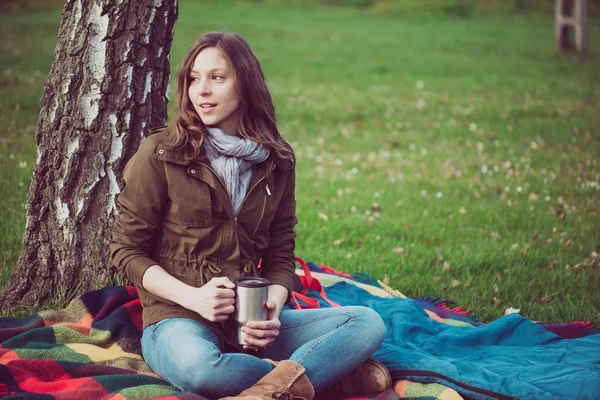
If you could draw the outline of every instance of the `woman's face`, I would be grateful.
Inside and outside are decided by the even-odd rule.
[[[196,57],[190,75],[190,85],[188,89],[189,98],[202,121],[205,125],[218,127],[228,134],[237,136],[240,119],[239,111],[240,107],[240,99],[237,92],[235,78],[232,68],[222,54],[220,50],[214,47],[209,47],[201,51]]]

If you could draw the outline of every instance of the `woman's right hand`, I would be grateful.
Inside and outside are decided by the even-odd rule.
[[[204,318],[213,322],[224,322],[228,319],[230,314],[234,312],[235,308],[235,284],[226,277],[215,277],[203,286],[199,288],[194,287],[188,292],[185,307],[200,314]]]

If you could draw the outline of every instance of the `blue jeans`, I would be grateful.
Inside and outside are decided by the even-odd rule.
[[[237,352],[221,352],[221,338],[204,324],[184,318],[169,318],[147,327],[142,334],[142,350],[144,358],[153,371],[181,390],[192,392],[211,398],[218,398],[235,395],[254,384],[273,369],[273,365],[261,359],[268,358],[278,361],[290,359],[304,366],[306,374],[316,391],[322,390],[351,372],[374,353],[386,336],[386,327],[378,313],[369,308],[360,306],[301,310],[283,310],[280,316],[281,325],[279,337],[268,347],[259,351],[254,355]]]

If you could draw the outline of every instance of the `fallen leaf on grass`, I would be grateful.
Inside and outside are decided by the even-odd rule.
[[[393,248],[392,251],[398,254],[403,254],[405,251],[405,249],[401,247],[397,248]]]
[[[337,246],[344,242],[344,239],[337,239],[339,240],[335,240],[331,243],[336,246]]]
[[[535,141],[531,141],[530,143],[530,147],[533,151],[534,150],[538,149],[538,145]]]
[[[452,280],[451,285],[449,285],[453,288],[457,287],[462,283],[458,280]]]
[[[493,287],[493,292],[494,294],[498,294],[499,290],[498,286],[496,285],[498,284],[494,284]]]
[[[445,272],[449,270],[450,270],[450,265],[448,261],[444,261],[442,270]]]
[[[512,307],[507,307],[509,308],[506,308],[504,315],[515,314],[515,313],[517,314],[519,313],[521,309],[517,309]]]
[[[323,221],[328,221],[328,219],[329,219],[327,215],[321,212],[319,212],[318,215],[319,218],[325,220]]]
[[[549,303],[551,300],[550,296],[546,295],[547,296],[544,296],[541,300],[542,303]]]

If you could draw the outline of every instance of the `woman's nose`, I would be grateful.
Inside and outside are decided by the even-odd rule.
[[[199,92],[201,96],[211,95],[211,90],[209,86],[206,82],[200,84],[200,90]]]

